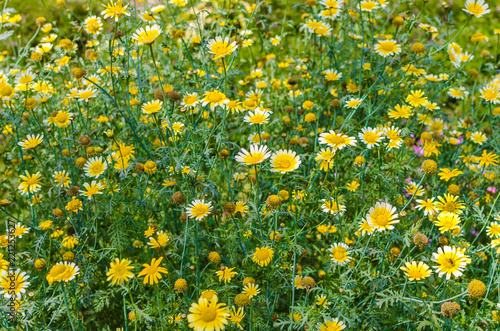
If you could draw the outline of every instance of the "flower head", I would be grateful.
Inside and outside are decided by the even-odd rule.
[[[377,231],[381,232],[387,230],[392,230],[395,224],[399,223],[399,220],[397,219],[396,208],[385,202],[377,202],[375,206],[371,207],[366,217],[367,223]]]
[[[240,152],[236,155],[235,160],[240,163],[247,165],[256,165],[264,161],[271,156],[271,153],[265,145],[254,144],[250,146],[250,151],[245,150],[247,149],[242,148]]]
[[[157,24],[155,24],[151,26],[146,26],[146,28],[141,28],[137,29],[135,33],[132,35],[132,39],[136,40],[138,44],[147,45],[151,45],[158,37],[162,32],[162,31],[161,27]]]
[[[462,275],[462,273],[465,268],[470,261],[461,249],[455,247],[447,246],[442,247],[438,248],[438,252],[432,254],[432,261],[436,262],[438,265],[434,267],[441,278],[444,275],[446,275],[446,279],[450,279],[451,275],[455,276],[457,278]]]
[[[127,9],[128,5],[123,5],[123,4],[122,0],[118,0],[117,2],[110,1],[107,5],[103,5],[107,8],[105,10],[101,12],[101,16],[102,15],[106,18],[110,17],[115,19],[117,22],[119,18],[123,16],[130,16],[130,12],[127,11]]]
[[[479,18],[490,12],[488,4],[485,3],[484,0],[467,0],[465,4],[465,8],[462,10],[467,13]]]
[[[134,267],[130,265],[131,261],[127,259],[123,259],[115,258],[115,260],[111,262],[109,270],[106,274],[108,276],[107,281],[110,281],[112,286],[117,284],[120,285],[124,282],[127,282],[135,276],[130,270],[134,270]]]
[[[279,150],[271,155],[271,167],[272,165],[271,172],[279,172],[283,174],[294,170],[298,169],[301,163],[300,157],[296,155],[296,152],[291,150]]]
[[[192,303],[189,309],[190,314],[187,316],[189,327],[196,331],[223,330],[228,323],[228,319],[230,316],[229,310],[224,303],[218,303],[218,298],[215,294],[210,301],[205,298],[200,298],[197,303]]]
[[[193,218],[199,221],[208,216],[211,212],[213,208],[211,202],[206,202],[203,200],[195,200],[187,207],[186,211],[189,217]]]
[[[158,258],[160,259],[153,258],[151,262],[151,264],[146,264],[148,263],[143,264],[144,269],[136,276],[138,277],[145,276],[143,283],[145,284],[154,285],[152,284],[157,284],[160,278],[161,279],[162,278],[161,273],[168,274],[168,270],[165,268],[160,266],[160,265],[162,261],[163,257]]]
[[[429,275],[433,274],[428,265],[427,266],[424,262],[420,262],[417,264],[418,263],[414,261],[412,262],[407,262],[406,261],[405,266],[399,268],[404,271],[405,271],[406,275],[410,281],[416,281],[424,279],[431,276]]]
[[[237,46],[235,41],[232,41],[227,37],[223,39],[219,35],[214,39],[210,39],[207,46],[210,53],[216,56],[212,60],[217,60],[235,52],[238,46]]]

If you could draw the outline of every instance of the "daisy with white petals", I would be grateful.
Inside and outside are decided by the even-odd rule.
[[[206,202],[202,199],[203,200],[196,199],[198,200],[195,200],[188,206],[186,211],[189,218],[193,218],[199,221],[203,220],[203,218],[207,217],[211,212],[213,208],[211,202]]]
[[[372,206],[366,216],[367,223],[377,231],[381,232],[386,230],[390,230],[394,229],[394,224],[400,223],[399,222],[396,208],[392,206],[386,202],[377,202],[373,208]]]
[[[271,152],[268,150],[267,146],[263,145],[254,144],[250,146],[250,151],[245,150],[247,149],[242,148],[240,152],[236,155],[235,160],[240,163],[247,165],[255,165],[260,163],[267,159],[271,156]]]

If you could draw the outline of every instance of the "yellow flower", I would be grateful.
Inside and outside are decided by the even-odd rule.
[[[437,219],[436,224],[439,228],[440,232],[443,233],[447,231],[452,231],[459,227],[460,222],[461,222],[459,217],[457,214],[449,212],[443,212],[438,215]]]
[[[395,224],[399,223],[398,216],[396,213],[396,208],[385,202],[377,202],[373,208],[372,206],[366,216],[366,220],[370,226],[374,228],[375,231],[379,231],[392,230]]]
[[[233,53],[237,48],[236,42],[231,42],[228,37],[222,39],[222,37],[218,36],[214,39],[209,40],[207,45],[209,52],[215,56],[212,60],[217,60],[226,56]]]
[[[413,91],[413,89],[407,97],[405,101],[414,107],[424,106],[428,101],[427,97],[424,97],[424,92],[420,90]]]
[[[342,243],[334,243],[330,248],[329,250],[332,261],[338,264],[343,265],[344,265],[350,262],[352,258],[349,256],[348,247],[346,244]]]
[[[34,174],[31,174],[27,171],[25,171],[25,175],[20,175],[20,179],[22,180],[18,187],[19,190],[22,195],[29,195],[30,193],[34,193],[38,192],[41,188],[41,183],[40,185],[41,178],[41,174],[38,172]]]
[[[440,168],[440,171],[442,172],[438,173],[438,174],[441,180],[444,180],[448,182],[451,178],[458,176],[461,174],[463,174],[463,172],[457,169],[450,170],[446,168]]]
[[[490,13],[489,6],[483,1],[485,0],[467,0],[465,4],[465,9],[464,7],[463,11],[476,17],[477,18],[479,18],[488,13]]]
[[[61,245],[66,248],[71,249],[73,249],[77,244],[78,246],[79,241],[77,237],[70,236],[66,236],[68,237],[63,238]]]
[[[240,163],[247,165],[254,165],[258,164],[262,162],[271,156],[271,154],[266,145],[262,145],[254,144],[250,146],[250,151],[245,150],[247,149],[242,148],[240,152],[236,155],[235,160]]]
[[[410,281],[416,281],[424,279],[429,277],[432,273],[428,265],[427,266],[424,262],[420,262],[417,264],[418,263],[414,261],[412,262],[406,262],[404,267],[400,267],[401,270],[405,271],[405,272],[407,276]]]
[[[102,15],[106,18],[110,17],[115,19],[117,22],[119,18],[123,16],[130,16],[130,12],[127,11],[127,9],[128,5],[123,6],[122,0],[119,0],[115,3],[111,1],[107,4],[109,5],[103,5],[107,8],[105,10],[101,12],[101,16]]]
[[[19,268],[14,272],[5,270],[1,270],[0,277],[0,294],[6,298],[11,300],[14,298],[20,299],[22,295],[26,292],[26,288],[31,284],[27,281],[29,277],[26,272],[22,272]]]
[[[458,197],[450,194],[444,194],[444,197],[439,196],[437,197],[439,201],[437,203],[436,209],[439,211],[452,212],[450,213],[461,214],[463,209],[466,207],[458,200]]]
[[[446,274],[446,279],[450,279],[452,274],[456,278],[462,275],[462,272],[470,261],[461,249],[454,247],[448,246],[444,246],[444,248],[439,248],[437,253],[433,253],[432,260],[440,265],[434,267],[439,275],[441,277]]]
[[[146,45],[151,45],[158,37],[162,32],[162,31],[161,27],[157,24],[155,24],[151,26],[147,26],[144,30],[144,28],[140,28],[136,30],[136,32],[132,35],[132,39],[136,40],[139,44]]]
[[[205,298],[200,298],[197,303],[192,303],[189,309],[190,314],[187,316],[189,327],[196,331],[200,331],[223,330],[228,323],[228,319],[230,316],[229,310],[224,303],[218,303],[218,298],[215,294],[210,301]]]
[[[143,283],[146,284],[151,284],[149,285],[157,284],[160,278],[161,279],[162,278],[161,273],[168,274],[168,270],[167,269],[160,266],[161,260],[162,262],[163,257],[158,258],[160,259],[153,258],[151,262],[151,264],[146,264],[148,263],[143,264],[144,269],[136,276],[138,277],[145,276]]]
[[[208,216],[211,212],[213,208],[211,202],[206,202],[202,200],[197,199],[192,202],[191,203],[186,210],[187,213],[190,218],[193,218],[199,221]]]
[[[33,149],[35,148],[42,143],[43,137],[43,135],[28,135],[26,139],[18,143],[19,146],[26,150],[27,149]]]
[[[152,248],[159,249],[166,246],[170,239],[167,234],[166,234],[163,232],[158,232],[157,237],[156,239],[152,237],[149,238],[150,240],[148,244],[148,245],[152,247]]]
[[[272,261],[274,253],[273,249],[268,247],[263,247],[259,248],[257,247],[252,260],[254,262],[262,267],[266,266]]]
[[[81,201],[74,196],[73,196],[71,201],[69,201],[67,205],[66,204],[65,209],[71,212],[76,213],[80,210],[83,210],[83,205]]]
[[[109,270],[106,274],[108,276],[107,281],[111,281],[111,286],[116,284],[120,285],[124,282],[127,282],[135,276],[130,270],[134,270],[134,267],[130,265],[131,261],[127,259],[123,259],[115,258],[115,260],[111,262]]]
[[[375,44],[374,48],[376,53],[384,57],[385,57],[398,54],[401,52],[401,47],[397,44],[395,40],[389,39],[390,40],[385,40]]]
[[[334,319],[326,321],[322,324],[319,327],[319,331],[340,331],[346,328],[345,324],[342,322],[337,319],[339,318],[334,318]]]
[[[79,267],[74,264],[76,263],[64,262],[59,262],[51,268],[49,272],[46,276],[46,280],[48,281],[49,285],[51,285],[55,282],[63,282],[61,281],[67,282],[74,279],[79,273]]]
[[[413,113],[412,109],[409,106],[405,105],[396,105],[394,108],[394,110],[390,110],[388,113],[388,115],[389,117],[394,119],[405,118],[409,118]]]
[[[271,167],[272,165],[271,172],[279,172],[283,174],[294,170],[298,169],[301,163],[300,157],[296,155],[296,152],[291,150],[279,150],[271,155]]]
[[[147,114],[152,115],[156,114],[161,110],[163,106],[163,102],[156,100],[145,103],[142,107],[142,111]]]

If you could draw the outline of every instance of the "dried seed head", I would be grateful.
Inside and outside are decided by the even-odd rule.
[[[57,208],[56,208],[52,210],[53,215],[58,218],[60,218],[64,216],[63,211],[61,209]]]
[[[185,199],[182,193],[183,192],[177,191],[172,196],[172,200],[174,204],[181,205],[185,203]]]
[[[457,307],[455,303],[453,302],[446,302],[442,304],[441,309],[441,314],[446,318],[450,318],[457,313]]]
[[[413,243],[421,249],[428,245],[429,240],[427,236],[426,235],[421,233],[417,233],[414,237],[413,239]]]
[[[137,172],[142,174],[143,172],[144,174],[144,164],[142,163],[136,163],[135,165],[135,169]]]
[[[79,136],[78,142],[80,146],[85,147],[89,146],[91,142],[91,140],[88,135],[84,135],[80,137]]]
[[[287,84],[293,86],[297,85],[298,83],[297,79],[295,77],[291,77],[287,80]]]
[[[405,145],[408,147],[413,147],[414,145],[414,140],[412,138],[408,137],[409,138],[405,138],[404,141]]]
[[[308,276],[307,276],[303,278],[301,284],[302,282],[302,286],[309,290],[315,287],[316,285],[315,281],[312,277]]]

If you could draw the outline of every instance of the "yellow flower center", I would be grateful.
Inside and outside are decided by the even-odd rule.
[[[346,251],[345,248],[341,247],[335,247],[332,251],[332,255],[335,260],[339,261],[344,259],[346,255]]]
[[[208,206],[207,206],[203,204],[199,204],[199,205],[194,206],[191,211],[193,215],[193,216],[197,217],[205,215],[208,211],[209,210]]]
[[[66,266],[62,265],[55,265],[50,271],[50,273],[49,273],[52,278],[58,279],[63,276],[66,272]]]
[[[92,91],[83,91],[85,92],[81,92],[79,96],[81,97],[79,98],[86,99],[90,97],[93,96],[94,92]]]
[[[117,276],[121,276],[125,275],[125,274],[127,270],[124,265],[117,265],[119,266],[115,266],[114,273]]]
[[[16,228],[14,232],[15,237],[16,236],[19,236],[25,233],[26,231],[26,229],[21,227],[20,228]]]
[[[208,92],[206,96],[206,100],[211,103],[217,103],[221,101],[225,98],[225,95],[216,91],[214,92]]]
[[[224,56],[230,53],[232,48],[233,47],[229,47],[228,43],[224,42],[216,42],[212,47],[212,52],[217,55],[220,56]]]
[[[269,257],[269,252],[266,250],[260,250],[257,254],[257,259],[261,261],[264,261],[268,259]]]
[[[254,154],[249,154],[244,157],[243,162],[249,164],[256,164],[262,161],[264,157],[265,156],[261,153],[252,153]]]
[[[211,322],[215,320],[217,316],[217,309],[216,311],[215,307],[206,307],[201,313],[201,319],[205,322]]]
[[[32,186],[37,184],[37,182],[36,178],[32,177],[29,178],[25,181],[27,182],[25,182],[28,187]]]
[[[376,224],[380,226],[386,226],[389,221],[388,217],[387,216],[382,214],[383,215],[380,215],[376,216],[375,221]]]
[[[157,272],[157,267],[153,265],[150,266],[146,268],[145,267],[145,272],[149,275],[153,275],[157,273],[158,271]]]
[[[361,9],[367,10],[370,11],[377,7],[376,3],[372,2],[369,2],[361,4]]]
[[[55,121],[59,123],[63,123],[67,121],[67,115],[63,113],[58,113],[55,118]]]
[[[484,12],[483,8],[479,4],[473,3],[472,3],[468,5],[467,10],[473,14],[475,16],[477,16]]]

